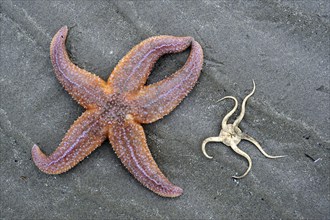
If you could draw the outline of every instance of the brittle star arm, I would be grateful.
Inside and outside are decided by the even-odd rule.
[[[235,104],[232,110],[226,114],[222,121],[222,127],[223,129],[226,128],[227,123],[229,119],[234,113],[237,109],[238,105],[238,102],[236,98],[232,96],[226,96],[217,101],[218,102],[219,102],[225,99],[233,99],[235,103]]]
[[[205,156],[210,159],[214,158],[213,157],[208,155],[206,151],[206,144],[209,142],[222,142],[222,140],[219,136],[217,137],[210,137],[205,139],[202,144],[202,151]]]
[[[250,142],[255,145],[258,149],[265,157],[273,159],[278,158],[285,157],[285,155],[281,156],[273,156],[268,154],[264,151],[259,143],[252,137],[246,134],[242,134],[241,137],[241,138]]]
[[[107,134],[108,130],[106,125],[102,123],[99,119],[99,113],[95,110],[87,110],[78,118],[70,128],[63,139],[61,143],[57,148],[50,156],[46,156],[40,149],[37,145],[34,145],[32,149],[32,154],[33,160],[39,169],[44,172],[48,174],[59,174],[67,171],[76,165],[98,147],[102,144],[103,141],[107,138]]]
[[[253,89],[250,94],[247,95],[244,99],[242,103],[241,109],[241,113],[240,114],[234,122],[233,125],[233,127],[237,127],[239,123],[240,123],[243,118],[245,114],[246,103],[249,98],[250,97],[254,94],[255,90],[255,83],[253,79]]]
[[[155,36],[147,39],[143,41],[130,50],[128,54],[123,57],[113,71],[108,80],[108,84],[113,87],[116,92],[124,92],[133,91],[138,89],[142,87],[146,82],[151,70],[158,59],[163,55],[169,53],[177,53],[183,51],[189,47],[193,39],[192,37],[185,37],[163,36]]]
[[[71,62],[67,53],[65,45],[65,41],[67,37],[68,31],[67,26],[64,26],[56,33],[52,40],[50,48],[50,55],[55,74],[57,78],[60,82],[66,91],[80,104],[85,108],[95,107],[96,103],[104,96],[104,91],[102,90],[106,88],[106,82],[97,76],[85,70],[80,68]]]
[[[230,146],[236,153],[242,156],[247,159],[248,163],[248,168],[244,174],[240,176],[234,176],[232,177],[237,179],[245,177],[251,169],[252,167],[252,161],[249,155],[240,149],[238,148],[236,144],[232,142]]]
[[[175,197],[181,195],[183,190],[170,182],[159,169],[150,152],[148,148],[144,131],[141,125],[132,120],[127,120],[120,124],[116,124],[110,125],[109,134],[109,138],[110,142],[118,157],[131,174],[142,184],[154,192],[162,196],[167,197]]]
[[[134,93],[128,98],[135,108],[132,114],[136,120],[141,123],[151,123],[163,117],[172,111],[187,95],[197,82],[203,63],[203,52],[201,46],[195,41],[193,40],[190,54],[184,66],[174,74],[156,83],[146,86],[136,93]]]

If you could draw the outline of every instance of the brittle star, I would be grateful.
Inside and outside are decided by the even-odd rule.
[[[245,177],[248,174],[252,167],[252,161],[249,155],[240,149],[236,146],[241,142],[242,139],[249,141],[256,146],[259,150],[265,157],[273,159],[277,158],[286,157],[284,156],[272,156],[268,154],[264,151],[259,143],[252,137],[242,132],[238,127],[239,124],[242,120],[245,114],[245,109],[246,103],[249,97],[253,95],[255,91],[255,83],[253,80],[253,89],[250,94],[245,97],[242,103],[241,112],[233,124],[227,124],[228,120],[233,114],[237,110],[238,102],[236,98],[232,96],[226,96],[216,102],[222,101],[226,99],[232,99],[235,103],[234,107],[224,118],[221,123],[222,128],[218,137],[210,137],[205,139],[202,144],[202,152],[207,158],[211,159],[214,157],[207,155],[205,147],[208,142],[221,142],[232,149],[238,154],[246,158],[248,162],[248,168],[244,174],[240,176],[231,176],[237,179]]]

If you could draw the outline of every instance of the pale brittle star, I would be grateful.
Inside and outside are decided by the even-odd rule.
[[[252,137],[242,132],[238,127],[239,124],[242,120],[245,114],[245,109],[246,103],[249,97],[253,95],[255,91],[255,83],[253,80],[253,89],[250,94],[245,97],[242,103],[241,112],[233,124],[227,124],[228,120],[233,114],[237,110],[238,102],[236,98],[232,96],[226,96],[216,102],[219,102],[225,99],[232,99],[235,103],[234,107],[224,118],[221,123],[222,128],[218,137],[210,137],[205,139],[202,144],[202,152],[207,158],[211,159],[214,157],[207,155],[205,147],[208,142],[221,142],[232,149],[238,154],[242,156],[247,159],[248,163],[248,168],[244,174],[240,176],[232,176],[237,179],[245,177],[248,174],[252,167],[252,161],[249,155],[240,149],[236,146],[242,141],[240,140],[245,140],[249,141],[256,146],[259,150],[265,157],[273,159],[278,158],[285,157],[283,156],[272,156],[268,154],[264,151],[259,143]]]

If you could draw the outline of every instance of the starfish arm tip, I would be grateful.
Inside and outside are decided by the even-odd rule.
[[[171,189],[166,192],[155,192],[159,195],[163,197],[173,198],[181,196],[183,193],[183,189],[177,186],[173,186]]]
[[[56,42],[53,42],[57,39],[55,38],[58,37],[64,38],[65,41],[69,28],[68,30],[68,26],[64,26],[60,28],[53,38],[52,43],[52,44]]]
[[[57,174],[63,173],[62,172],[52,169],[49,166],[48,168],[50,160],[48,156],[42,152],[42,151],[35,143],[31,150],[32,156],[33,161],[38,168],[38,169],[44,173],[52,175]]]
[[[59,30],[65,31],[68,31],[68,26],[66,25],[64,26]]]
[[[34,144],[31,150],[32,157],[33,161],[38,168],[40,170],[45,173],[50,174],[55,174],[52,172],[50,172],[46,169],[45,168],[47,165],[48,159],[47,155],[44,154],[39,147],[35,144]]]
[[[182,195],[183,193],[183,189],[177,186],[176,185],[173,189],[173,194],[172,192],[171,197],[177,197]]]
[[[44,157],[46,156],[36,144],[34,144],[31,150],[32,156],[34,161],[38,159],[39,158]]]
[[[33,149],[39,148],[35,143],[32,148]]]

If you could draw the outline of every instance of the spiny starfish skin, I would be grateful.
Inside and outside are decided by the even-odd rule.
[[[64,25],[54,36],[50,48],[50,55],[56,76],[65,89],[79,104],[83,106],[86,110],[74,123],[68,131],[59,146],[51,155],[46,156],[37,145],[33,145],[32,152],[33,161],[40,170],[48,174],[59,174],[67,171],[76,165],[98,147],[108,138],[114,150],[124,165],[135,178],[146,187],[161,196],[168,197],[176,197],[181,195],[183,190],[169,181],[159,169],[148,148],[144,131],[140,124],[151,123],[160,119],[171,112],[184,98],[191,91],[198,79],[202,68],[203,58],[203,52],[201,46],[191,37],[158,36],[147,39],[136,46],[119,62],[106,82],[97,76],[78,67],[70,61],[65,46],[65,42],[69,29]],[[185,50],[190,46],[191,52],[184,66],[174,74],[156,83],[149,85],[144,85],[156,61],[163,55],[169,53],[177,53]]]

